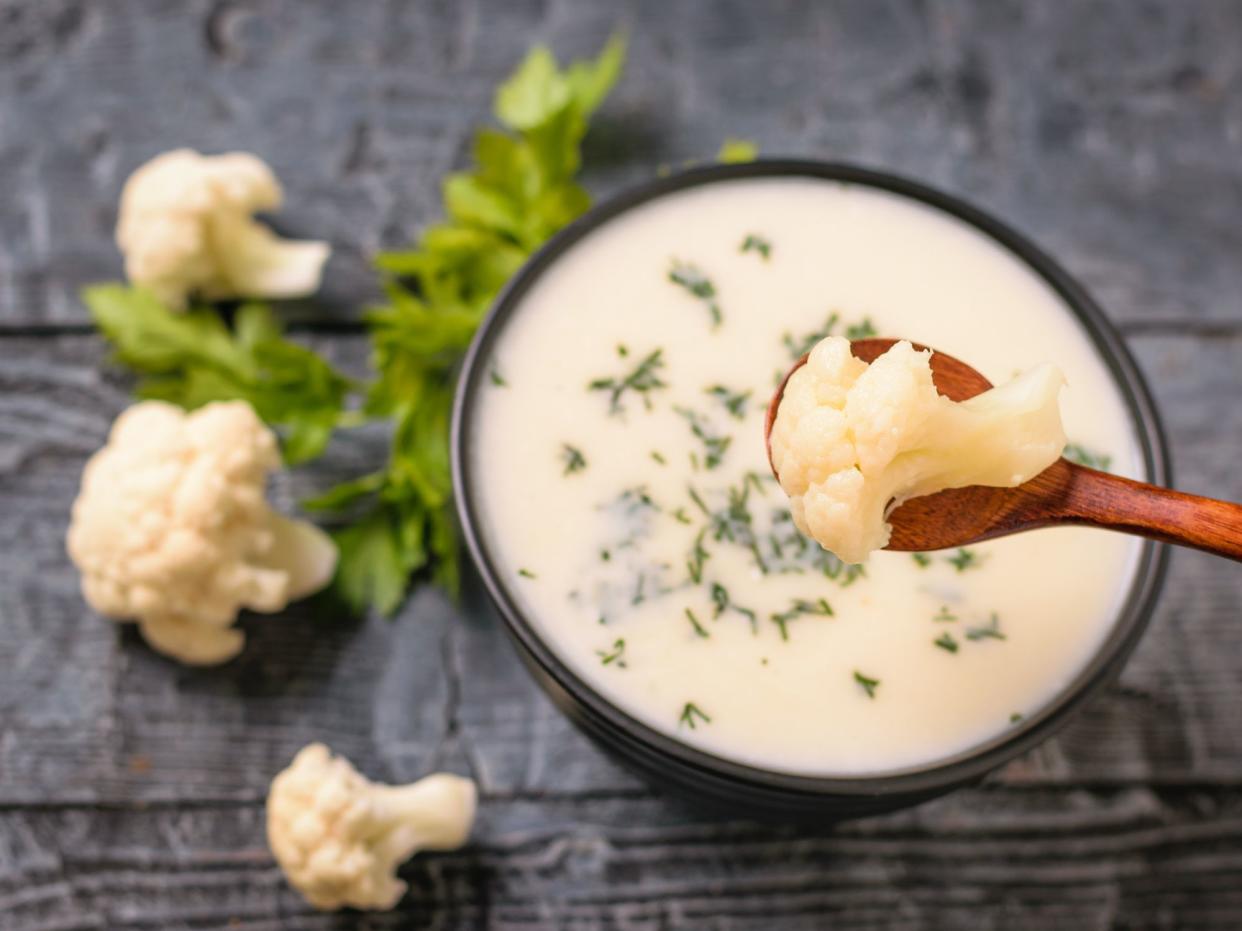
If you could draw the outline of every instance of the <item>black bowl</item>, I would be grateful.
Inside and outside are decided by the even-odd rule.
[[[1085,668],[1055,699],[1013,729],[957,755],[926,765],[869,777],[810,777],[763,770],[700,751],[640,722],[601,697],[557,656],[526,619],[496,568],[481,533],[467,462],[473,431],[474,398],[488,377],[484,366],[491,347],[533,283],[585,234],[634,207],[672,192],[725,180],[770,177],[809,177],[878,188],[927,204],[971,224],[1013,253],[1045,280],[1078,318],[1120,387],[1141,446],[1146,481],[1164,485],[1169,483],[1169,457],[1163,433],[1150,393],[1119,335],[1084,289],[1047,255],[1000,221],[953,197],[905,179],[847,165],[798,160],[766,159],[749,163],[698,168],[651,181],[600,204],[551,239],[508,283],[475,337],[461,373],[452,420],[452,469],[459,517],[470,554],[523,659],[545,692],[571,720],[617,758],[653,783],[696,802],[743,816],[807,820],[833,820],[875,813],[918,803],[972,782],[1044,740],[1068,721],[1072,713],[1118,674],[1150,618],[1167,565],[1166,547],[1149,542],[1143,546],[1135,581],[1111,633]]]

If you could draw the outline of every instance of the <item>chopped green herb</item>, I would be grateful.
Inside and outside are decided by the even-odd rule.
[[[788,640],[788,622],[800,616],[833,616],[834,612],[826,599],[820,598],[813,602],[803,599],[796,599],[788,610],[770,615],[770,619],[780,628],[782,640]]]
[[[627,666],[624,656],[626,645],[624,638],[618,638],[614,642],[610,650],[597,650],[596,653],[601,659],[601,665],[605,665],[615,664],[619,668],[626,668]]]
[[[646,574],[641,571],[637,578],[635,590],[630,602],[632,606],[637,606],[646,600],[645,590]]]
[[[932,619],[933,622],[953,622],[958,620],[958,616],[949,611],[948,605],[942,605],[939,611]]]
[[[562,459],[564,463],[564,469],[563,474],[568,475],[582,470],[586,468],[587,462],[584,456],[580,450],[568,444],[563,444],[562,451]]]
[[[698,438],[704,447],[704,457],[703,462],[706,469],[711,470],[720,465],[732,441],[732,437],[719,435],[712,432],[702,416],[693,410],[678,406],[673,409],[681,416],[686,419],[694,436]]]
[[[1009,717],[1009,723],[1017,723],[1024,719],[1024,715],[1018,712],[1012,712]]]
[[[687,515],[684,507],[680,507],[670,514],[674,519],[683,524],[690,524],[692,519]]]
[[[959,573],[964,572],[972,568],[978,568],[983,560],[975,551],[962,547],[952,556],[947,558],[947,561],[954,566]]]
[[[868,316],[859,323],[848,326],[845,332],[846,338],[850,340],[858,340],[873,337],[878,334]]]
[[[611,552],[607,549],[602,549],[600,552],[600,560],[606,562],[611,560]]]
[[[752,630],[756,630],[757,620],[756,612],[751,609],[733,603],[727,590],[719,582],[713,582],[710,591],[713,604],[713,619],[719,618],[724,611],[731,610],[747,618],[751,624]]]
[[[701,584],[704,564],[710,555],[703,545],[706,532],[706,527],[697,535],[691,555],[687,562],[688,575],[694,584]]]
[[[752,393],[751,391],[739,392],[732,391],[726,387],[718,384],[704,390],[708,393],[718,399],[732,416],[737,419],[744,419],[747,405]]]
[[[313,350],[289,340],[268,304],[246,302],[236,311],[231,329],[214,309],[195,306],[184,312],[173,311],[146,289],[118,284],[103,284],[86,287],[81,294],[94,322],[114,349],[114,359],[141,375],[135,390],[139,398],[163,400],[191,411],[210,402],[239,399],[247,401],[262,420],[278,429],[285,463],[292,466],[316,458],[325,450],[334,429],[340,423],[348,395],[357,388]]]
[[[957,653],[960,646],[950,633],[946,632],[933,641],[935,645],[951,653]]]
[[[709,513],[704,505],[703,510],[708,513],[709,525],[713,538],[717,541],[725,540],[748,549],[752,553],[757,567],[765,574],[769,573],[769,568],[764,558],[752,525],[753,519],[748,506],[750,483],[744,480],[740,488],[731,486],[727,491],[728,502],[726,507],[719,511]]]
[[[758,156],[758,145],[752,141],[732,138],[727,138],[717,153],[717,161],[726,164],[753,162]]]
[[[831,335],[839,319],[839,315],[834,311],[828,317],[823,326],[816,330],[811,331],[796,339],[789,331],[784,334],[782,340],[792,360],[797,360],[804,356],[822,340]],[[781,373],[782,380],[785,373]]]
[[[921,568],[926,568],[931,565],[932,559],[928,554],[921,552],[914,552],[911,555],[915,563]]]
[[[688,606],[685,610],[685,614],[691,625],[696,635],[701,638],[709,638],[711,633],[701,624],[696,616]]]
[[[617,344],[616,351],[618,356],[624,358],[628,356],[629,352],[628,347],[624,344]]]
[[[986,639],[1006,640],[1007,636],[1000,630],[999,623],[999,617],[994,611],[990,617],[989,624],[985,627],[966,628],[965,635],[968,640],[975,641]]]
[[[694,503],[706,516],[710,516],[711,512],[699,494],[693,486],[688,486],[688,492],[690,497]]]
[[[666,458],[659,452],[654,450],[650,452],[650,457],[656,462],[661,465],[666,465]]]
[[[617,505],[621,506],[627,515],[633,515],[647,510],[659,512],[663,509],[652,499],[645,485],[639,485],[623,490],[616,500]]]
[[[668,275],[669,281],[682,287],[706,305],[713,327],[718,327],[724,318],[716,298],[715,285],[696,266],[674,260]]]
[[[678,722],[687,726],[692,730],[696,728],[696,718],[700,720],[704,723],[711,723],[712,718],[708,715],[692,702],[687,702],[684,706]]]
[[[770,258],[771,248],[771,243],[764,238],[756,234],[748,234],[743,241],[740,247],[739,251],[743,253],[754,251],[758,253],[765,261]]]
[[[646,409],[651,410],[650,393],[656,390],[666,388],[667,384],[660,379],[657,371],[663,367],[662,349],[656,349],[645,357],[632,371],[621,377],[601,377],[590,382],[587,387],[589,391],[609,391],[609,413],[615,415],[623,412],[625,408],[622,402],[626,393],[631,391],[640,396]]]
[[[536,575],[528,569],[524,568],[518,568],[518,575],[524,578],[531,579],[535,579]]]
[[[876,690],[881,683],[880,680],[866,676],[862,672],[855,670],[853,674],[854,681],[860,685],[865,691],[869,698],[874,699]]]
[[[508,385],[508,383],[500,373],[494,364],[489,371],[489,376],[491,384],[498,387],[503,387]]]
[[[1065,448],[1062,455],[1071,461],[1086,467],[1102,471],[1108,471],[1111,465],[1112,457],[1107,454],[1095,452],[1080,444],[1070,443]]]

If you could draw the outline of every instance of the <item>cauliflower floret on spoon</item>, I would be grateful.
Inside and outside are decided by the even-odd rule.
[[[885,516],[907,499],[950,488],[978,485],[1014,488],[1043,471],[1059,457],[1066,444],[1057,399],[1065,378],[1053,365],[1040,365],[1005,384],[959,403],[939,395],[933,381],[929,351],[917,352],[908,341],[899,342],[869,365],[853,357],[847,339],[829,336],[812,350],[806,364],[789,375],[770,436],[772,464],[784,491],[790,496],[792,516],[799,529],[847,562],[857,563],[887,544],[891,530]]]
[[[279,208],[283,190],[269,166],[247,152],[205,156],[186,148],[161,154],[135,170],[122,190],[116,239],[125,257],[126,274],[132,283],[147,287],[173,309],[183,309],[190,294],[212,299],[240,297],[281,298],[305,296],[319,287],[322,269],[330,251],[328,244],[316,241],[286,241],[252,218],[255,212]]]
[[[270,849],[291,884],[316,908],[328,910],[349,906],[362,909],[392,909],[408,886],[396,877],[397,867],[419,850],[453,850],[465,844],[476,810],[476,790],[472,780],[444,773],[432,774],[410,785],[392,786],[367,781],[344,757],[334,756],[324,744],[312,743],[301,750],[290,765],[273,779],[267,802],[267,830]]]
[[[327,534],[308,523],[289,519],[272,510],[265,498],[266,477],[281,464],[275,437],[245,401],[217,402],[190,413],[160,401],[136,403],[116,419],[106,445],[87,461],[66,542],[70,556],[81,572],[83,596],[94,609],[116,620],[135,621],[150,646],[187,664],[212,665],[235,657],[244,646],[244,634],[232,626],[241,608],[270,613],[325,586],[335,571],[337,551]]]

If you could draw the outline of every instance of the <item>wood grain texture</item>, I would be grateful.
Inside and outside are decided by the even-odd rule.
[[[423,591],[392,621],[321,616],[311,604],[276,618],[247,618],[248,650],[221,670],[184,670],[84,607],[62,546],[69,504],[84,462],[128,397],[74,296],[81,282],[117,276],[120,262],[109,242],[118,187],[133,166],[171,145],[251,149],[273,162],[290,194],[276,224],[289,234],[330,238],[336,248],[323,300],[289,309],[304,336],[349,371],[362,372],[367,347],[357,332],[320,322],[352,318],[375,289],[365,258],[379,246],[401,244],[436,215],[441,173],[465,160],[470,127],[486,119],[492,87],[534,39],[550,41],[562,55],[591,52],[618,21],[631,27],[631,68],[588,143],[589,186],[604,194],[665,164],[712,153],[725,135],[758,138],[766,151],[854,160],[924,178],[1008,217],[1069,266],[1126,328],[1171,429],[1179,488],[1239,499],[1242,373],[1242,188],[1239,5],[1220,0],[1162,4],[1101,0],[1072,7],[1012,2],[573,2],[542,0],[405,3],[272,0],[0,0],[0,931],[415,928],[728,929],[1235,929],[1242,925],[1242,624],[1242,578],[1233,566],[1196,553],[1177,553],[1157,617],[1118,685],[1090,704],[1063,733],[976,788],[907,812],[818,833],[715,820],[652,793],[581,738],[531,684],[475,587],[460,606]],[[414,891],[391,916],[314,915],[282,881],[263,843],[262,802],[270,777],[308,739],[325,739],[375,779],[408,780],[436,766],[475,777],[484,798],[474,842],[463,852],[417,859],[402,870]],[[273,488],[282,505],[382,459],[383,431],[362,430],[335,444],[325,459]]]
[[[1117,687],[1091,704],[1061,736],[992,777],[988,785],[904,814],[817,833],[717,822],[652,794],[588,745],[537,692],[476,592],[459,613],[434,593],[422,593],[394,621],[315,619],[308,610],[247,623],[251,645],[239,661],[217,670],[186,670],[169,663],[83,605],[61,547],[66,508],[81,465],[126,399],[94,337],[0,338],[0,663],[0,928],[332,928],[359,927],[523,928],[812,927],[875,928],[1231,928],[1242,913],[1242,740],[1234,723],[1242,697],[1242,630],[1236,622],[1242,581],[1224,562],[1179,553],[1157,620]],[[281,883],[263,844],[261,806],[268,779],[304,741],[325,738],[377,779],[410,779],[434,766],[472,774],[485,797],[475,845],[460,854],[418,860],[405,871],[417,891],[394,917],[316,917]],[[1242,492],[1232,459],[1242,416],[1228,400],[1242,391],[1241,339],[1139,336],[1132,341],[1162,400],[1182,462],[1183,487]],[[276,492],[285,502],[381,453],[378,438],[363,436]],[[346,370],[357,370],[365,354],[361,339],[336,336],[316,339]]]
[[[212,804],[179,808],[30,810],[0,814],[0,918],[13,930],[127,928],[166,931],[195,928],[280,929],[406,928],[735,929],[958,929],[1008,931],[1051,928],[1234,929],[1242,897],[1242,797],[1235,793],[1057,790],[1029,792],[992,788],[962,792],[908,813],[844,825],[831,832],[762,827],[739,821],[709,821],[667,802],[646,798],[547,799],[534,802],[485,799],[474,843],[457,853],[419,857],[400,871],[413,890],[393,913],[372,916],[316,914],[286,887],[262,841],[262,812],[259,806]]]
[[[466,160],[469,128],[488,119],[492,89],[535,39],[550,42],[562,56],[593,52],[615,25],[630,28],[630,67],[588,145],[589,183],[599,193],[651,174],[657,165],[710,156],[726,135],[760,139],[766,152],[854,161],[922,178],[1006,216],[1068,265],[1120,320],[1242,323],[1242,235],[1235,221],[1242,187],[1240,69],[1241,7],[1226,0],[1144,3],[1098,0],[1064,10],[1054,3],[845,0],[837,3],[629,0],[613,3],[489,0],[414,3],[319,0],[4,0],[0,11],[0,266],[0,326],[84,321],[75,293],[82,282],[117,277],[121,263],[110,241],[119,186],[136,165],[171,146],[252,150],[273,164],[290,196],[276,223],[290,234],[330,239],[335,248],[323,301],[301,309],[307,316],[349,317],[376,291],[366,258],[380,246],[402,244],[437,215],[441,174]]]

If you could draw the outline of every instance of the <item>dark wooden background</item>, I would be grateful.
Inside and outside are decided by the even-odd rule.
[[[402,244],[437,214],[439,177],[464,161],[471,127],[488,120],[491,90],[536,39],[565,55],[592,52],[618,22],[631,30],[630,68],[588,143],[587,184],[599,194],[651,175],[658,165],[711,154],[726,135],[757,139],[765,152],[851,160],[908,174],[969,198],[1020,226],[1080,276],[1120,326],[1150,379],[1174,441],[1178,487],[1242,499],[1242,5],[1230,2],[720,2],[389,2],[0,0],[0,929],[676,928],[1059,929],[1242,928],[1242,572],[1235,564],[1178,552],[1155,623],[1121,680],[1057,738],[976,788],[898,815],[813,832],[710,819],[653,793],[602,758],[536,691],[477,596],[457,610],[432,590],[418,593],[395,620],[314,620],[306,610],[247,622],[251,645],[237,662],[208,672],[179,668],[85,607],[63,549],[68,507],[84,462],[128,397],[75,297],[81,283],[120,276],[111,234],[119,185],[137,164],[170,146],[253,150],[275,166],[290,196],[280,227],[333,242],[326,301],[290,309],[301,335],[356,372],[366,359],[355,316],[375,287],[366,259],[378,246]],[[414,891],[390,916],[316,915],[286,886],[265,849],[262,802],[270,777],[310,739],[326,740],[374,777],[406,781],[440,766],[473,775],[483,794],[475,841],[462,852],[419,859],[403,870]],[[383,455],[381,435],[339,449],[277,490],[286,503]]]

